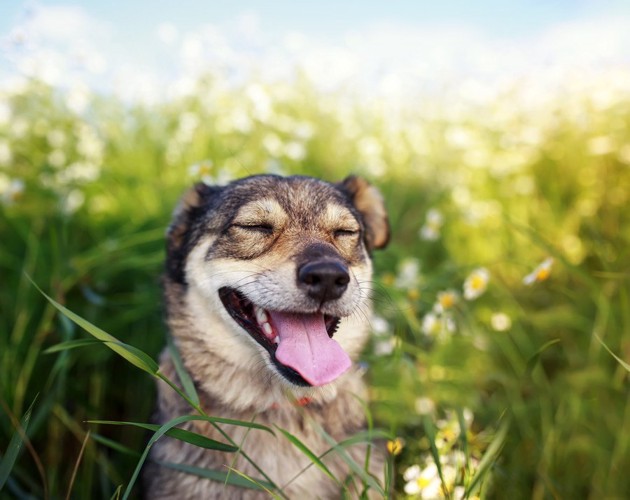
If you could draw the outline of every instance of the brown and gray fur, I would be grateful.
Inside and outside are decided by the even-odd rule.
[[[388,244],[389,224],[380,192],[360,177],[351,176],[337,185],[303,176],[285,177],[262,175],[239,180],[222,187],[199,184],[184,195],[176,211],[167,237],[167,268],[164,283],[167,323],[186,369],[196,385],[204,411],[210,415],[255,422],[289,431],[319,455],[331,447],[316,427],[320,426],[338,442],[364,429],[366,391],[360,369],[354,366],[334,381],[320,387],[302,387],[287,380],[270,360],[269,353],[231,318],[218,296],[219,287],[232,286],[261,308],[305,312],[323,312],[342,318],[334,337],[354,362],[367,341],[370,312],[371,252]],[[240,453],[224,453],[198,448],[171,438],[163,438],[154,445],[144,478],[147,499],[268,498],[268,493],[225,485],[157,465],[156,461],[174,462],[227,471],[230,466],[256,479],[262,476]],[[285,493],[288,498],[340,498],[340,488],[315,466],[281,434],[224,425],[224,429]],[[330,259],[347,268],[350,280],[343,294],[333,300],[313,300],[296,277],[298,267],[311,259]],[[192,410],[171,388],[159,382],[156,420],[160,424]],[[347,464],[332,452],[324,461],[342,483],[350,473]],[[186,428],[224,442],[224,438],[207,422],[193,421]],[[160,371],[173,380],[178,380],[169,353],[163,352]],[[378,449],[372,449],[371,469],[377,477],[383,474],[383,458]],[[357,446],[348,451],[360,465],[365,460],[365,447]],[[294,404],[302,398],[310,398],[306,406]]]

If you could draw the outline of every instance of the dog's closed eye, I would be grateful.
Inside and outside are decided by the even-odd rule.
[[[335,238],[349,237],[353,237],[358,235],[360,230],[356,229],[338,229],[333,232]]]
[[[256,233],[261,233],[267,235],[273,234],[275,228],[271,224],[265,223],[251,223],[241,224],[235,223],[232,227],[245,231]]]

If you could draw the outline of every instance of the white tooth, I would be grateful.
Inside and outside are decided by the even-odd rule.
[[[272,341],[273,341],[274,344],[279,344],[279,336],[275,336],[277,337],[274,337]]]
[[[264,309],[260,308],[256,306],[255,311],[255,315],[258,322],[258,323],[262,325],[268,321],[267,315]]]
[[[268,322],[266,322],[262,324],[263,333],[264,332],[266,336],[271,336],[273,332],[273,330],[271,326]]]

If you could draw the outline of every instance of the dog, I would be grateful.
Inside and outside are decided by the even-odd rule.
[[[186,371],[194,382],[203,409],[208,415],[259,423],[274,429],[275,433],[224,424],[223,429],[244,452],[228,453],[200,448],[166,436],[155,443],[143,475],[147,499],[225,498],[244,499],[270,498],[268,492],[226,484],[165,467],[159,462],[179,463],[227,472],[229,467],[261,480],[261,469],[286,498],[340,498],[343,494],[357,497],[366,492],[361,480],[351,480],[353,470],[337,451],[327,453],[322,460],[338,481],[332,480],[276,428],[288,431],[319,457],[331,448],[330,437],[339,442],[365,429],[366,388],[356,361],[368,339],[371,304],[372,251],[387,246],[391,230],[381,192],[361,177],[351,176],[336,184],[305,176],[257,175],[234,181],[224,186],[195,185],[181,199],[167,233],[166,270],[163,283],[167,324]],[[156,421],[161,424],[192,411],[186,402],[164,383],[159,382]],[[382,478],[385,454],[380,447],[362,444],[346,448],[347,455],[363,468],[368,455],[370,474]],[[225,443],[218,429],[206,421],[191,421],[183,427]],[[177,380],[177,371],[168,350],[160,358],[160,371],[172,380]],[[371,496],[382,496],[371,489]]]

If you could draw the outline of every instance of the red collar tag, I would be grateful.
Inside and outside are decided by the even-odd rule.
[[[311,403],[313,399],[309,397],[303,397],[294,401],[293,404],[294,406],[298,406],[302,407],[306,406]],[[271,407],[273,409],[278,409],[282,406],[278,403],[273,403]]]

